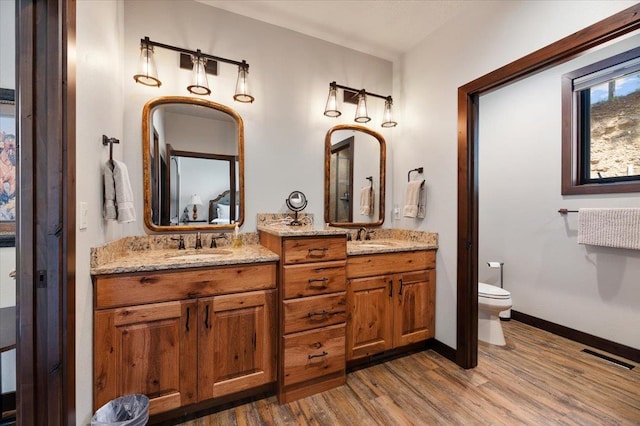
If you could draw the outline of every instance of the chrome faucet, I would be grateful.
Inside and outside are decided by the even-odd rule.
[[[202,249],[202,243],[201,236],[200,232],[197,232],[195,242],[195,250]]]

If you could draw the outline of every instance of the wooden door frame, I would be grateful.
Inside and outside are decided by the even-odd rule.
[[[16,80],[17,132],[19,142],[18,173],[18,217],[16,222],[17,304],[18,337],[17,342],[17,421],[21,425],[39,424],[72,425],[76,423],[75,402],[75,125],[75,61],[67,55],[75,46],[75,0],[16,0]]]
[[[457,252],[458,256],[457,277],[457,340],[456,363],[464,368],[474,368],[477,364],[478,300],[478,160],[479,96],[487,92],[570,60],[590,49],[640,28],[640,4],[637,4],[515,61],[466,84],[458,88],[458,223]]]

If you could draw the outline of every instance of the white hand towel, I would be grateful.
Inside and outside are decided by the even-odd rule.
[[[370,186],[366,186],[361,189],[360,194],[360,215],[369,216],[373,214],[374,207],[373,188]]]
[[[580,208],[578,215],[579,222],[577,242],[581,244],[640,250],[640,208]]]
[[[106,162],[104,169],[104,197],[103,216],[105,220],[116,220],[117,214],[115,203],[115,184],[113,176],[113,172],[111,166],[109,162]]]
[[[115,184],[116,203],[117,211],[117,218],[119,223],[126,223],[136,221],[136,215],[133,203],[133,193],[129,178],[128,170],[125,164],[119,161],[113,160],[114,166],[113,176]]]
[[[411,181],[407,183],[405,198],[405,205],[403,211],[403,215],[406,217],[410,217],[414,218],[417,217],[421,186],[423,181]]]

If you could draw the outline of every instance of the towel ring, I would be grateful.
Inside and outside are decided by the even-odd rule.
[[[412,172],[416,172],[420,174],[422,174],[424,169],[423,167],[420,167],[413,169],[408,172],[408,182],[412,181],[410,177]]]

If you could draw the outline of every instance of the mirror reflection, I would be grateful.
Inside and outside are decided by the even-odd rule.
[[[354,125],[339,125],[330,129],[325,138],[325,222],[335,226],[380,226],[384,221],[386,143],[382,135],[366,127]]]
[[[185,97],[161,97],[148,102],[143,109],[143,149],[145,197],[145,223],[151,230],[172,232],[198,230],[208,230],[212,228],[232,229],[235,225],[243,222],[244,203],[243,126],[241,117],[233,110],[223,105],[201,99]]]

